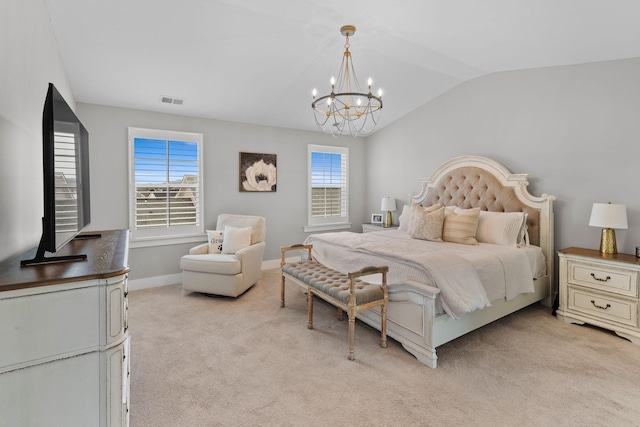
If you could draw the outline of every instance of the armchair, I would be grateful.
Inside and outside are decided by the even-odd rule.
[[[182,272],[182,282],[183,290],[234,297],[238,296],[255,284],[261,278],[261,267],[266,243],[264,242],[266,230],[264,217],[243,215],[221,214],[217,220],[216,230],[225,231],[225,237],[230,230],[225,227],[243,228],[252,227],[250,245],[237,250],[233,253],[224,250],[220,253],[209,253],[209,243],[202,244],[192,248],[189,253],[181,258],[180,265]]]

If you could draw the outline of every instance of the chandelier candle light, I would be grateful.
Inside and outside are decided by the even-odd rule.
[[[315,119],[319,129],[328,134],[335,135],[365,136],[371,133],[377,124],[382,107],[382,89],[378,90],[377,96],[371,92],[373,82],[371,78],[368,79],[368,92],[362,92],[356,76],[350,50],[349,37],[353,35],[356,30],[355,26],[347,25],[340,29],[341,34],[346,37],[345,50],[337,79],[332,76],[330,80],[331,86],[330,94],[318,97],[315,87],[312,92],[313,98],[312,107]]]

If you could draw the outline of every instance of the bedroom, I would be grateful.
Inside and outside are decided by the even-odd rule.
[[[462,154],[484,155],[505,164],[513,173],[528,173],[532,176],[531,194],[546,192],[556,196],[556,249],[571,246],[596,247],[600,230],[587,225],[592,202],[609,201],[627,204],[630,225],[639,223],[639,202],[634,197],[634,161],[639,147],[634,143],[639,92],[635,82],[640,60],[631,58],[583,64],[494,73],[464,82],[365,139],[339,139],[350,148],[352,230],[358,230],[361,222],[368,222],[371,214],[379,212],[379,198],[389,195],[406,204],[409,194],[419,191],[419,182],[445,160]],[[316,132],[291,130],[91,104],[79,103],[78,113],[91,132],[92,183],[103,197],[94,199],[92,228],[97,229],[127,228],[128,214],[125,203],[127,187],[126,143],[121,136],[127,126],[203,131],[216,147],[205,151],[207,165],[221,176],[207,190],[206,221],[213,222],[222,209],[258,212],[262,203],[274,210],[267,217],[287,217],[287,224],[269,220],[269,241],[265,260],[278,259],[278,247],[304,239],[305,205],[292,205],[289,200],[306,200],[306,189],[297,178],[307,173],[303,158],[307,143],[331,145],[339,142]],[[19,211],[6,202],[2,204],[2,234],[6,243],[0,250],[0,260],[21,252],[38,242],[41,199],[23,197],[28,192],[40,192],[40,117],[47,81],[56,81],[67,97],[72,91],[47,16],[47,8],[37,1],[18,5],[10,1],[11,13],[3,14],[8,39],[3,86],[3,132],[6,138],[23,141],[18,150],[3,143],[2,170],[7,181],[19,177],[22,185],[5,187],[3,200],[22,200]],[[236,159],[239,151],[278,153],[281,167],[278,192],[266,195],[245,195],[235,191]],[[131,250],[131,281],[150,277],[170,276],[179,272],[177,261],[188,245]],[[638,228],[618,231],[620,250],[632,254],[640,239]],[[343,41],[337,30],[329,36],[338,55]],[[325,73],[331,73],[337,65],[333,59]],[[33,34],[26,27],[39,27],[39,34]],[[147,262],[159,256],[162,262]]]
[[[241,211],[248,214],[266,212],[268,249],[264,260],[277,260],[279,247],[305,238],[306,206],[291,201],[306,200],[306,187],[299,183],[306,174],[304,159],[307,144],[343,144],[350,147],[351,199],[353,231],[379,210],[379,198],[389,195],[406,202],[409,194],[417,192],[420,179],[429,175],[441,162],[458,155],[473,154],[495,158],[515,173],[529,173],[532,181],[529,190],[534,194],[545,192],[554,195],[556,249],[573,246],[597,248],[600,230],[587,224],[593,202],[611,201],[626,204],[630,229],[617,231],[619,252],[632,253],[640,241],[640,200],[637,195],[638,119],[640,115],[640,86],[636,83],[640,70],[640,51],[634,54],[605,61],[494,73],[464,82],[365,139],[332,139],[315,132],[246,124],[172,114],[173,109],[163,113],[77,102],[77,111],[92,135],[92,188],[102,197],[94,199],[92,229],[128,228],[126,127],[132,125],[143,127],[201,131],[216,144],[206,149],[207,167],[221,174],[207,190],[207,221],[212,224],[222,211]],[[40,234],[41,198],[35,196],[41,192],[40,139],[40,119],[46,84],[54,80],[68,96],[74,92],[59,52],[44,1],[7,2],[1,6],[10,10],[0,16],[3,40],[0,115],[0,173],[5,182],[0,207],[0,234],[5,242],[0,248],[0,260],[35,246]],[[149,286],[150,281],[171,283],[179,273],[178,260],[191,244],[131,249],[131,282]],[[280,167],[278,192],[271,194],[249,195],[238,193],[236,180],[238,151],[277,153]],[[331,35],[338,50],[342,42],[336,29]],[[637,33],[622,34],[638,45]],[[353,39],[354,56],[362,38]],[[325,73],[330,73],[338,64],[330,63]],[[386,94],[393,91],[386,84]]]

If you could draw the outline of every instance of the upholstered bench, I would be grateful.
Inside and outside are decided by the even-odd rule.
[[[313,297],[317,296],[338,308],[338,319],[342,320],[342,310],[347,312],[349,321],[348,360],[354,360],[355,319],[358,312],[376,307],[381,307],[381,347],[386,347],[386,318],[388,302],[388,293],[386,277],[388,270],[388,266],[374,267],[367,267],[355,272],[344,274],[313,261],[311,255],[312,245],[298,244],[281,248],[281,307],[285,307],[285,279],[288,279],[302,287],[307,292],[308,312],[308,328],[313,330]],[[292,250],[308,250],[307,259],[295,262],[285,263],[285,253]],[[358,277],[382,273],[382,284],[371,284],[363,281]]]

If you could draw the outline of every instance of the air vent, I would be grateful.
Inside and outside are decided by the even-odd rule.
[[[173,97],[165,96],[161,96],[161,102],[164,103],[179,105],[183,105],[185,99]]]

